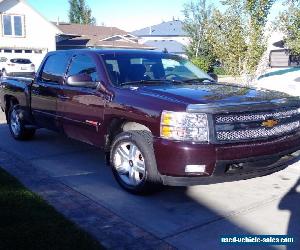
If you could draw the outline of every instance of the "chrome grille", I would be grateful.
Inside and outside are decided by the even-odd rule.
[[[299,108],[289,108],[281,109],[276,110],[272,111],[260,111],[256,112],[224,114],[219,114],[215,116],[215,125],[216,139],[219,141],[239,141],[255,139],[264,139],[293,132],[300,128]],[[269,119],[274,119],[279,123],[273,127],[268,128],[263,126],[263,122]]]
[[[279,135],[286,133],[291,132],[296,129],[299,128],[300,122],[296,121],[297,122],[286,123],[288,124],[279,125],[270,129],[266,128],[259,128],[242,130],[228,131],[223,131],[217,132],[217,139],[221,141],[230,140],[230,141],[239,140],[262,138],[274,136]]]
[[[261,121],[265,120],[269,118],[281,119],[289,117],[298,114],[298,110],[296,109],[291,109],[293,110],[288,110],[273,112],[263,112],[255,114],[251,114],[231,115],[220,115],[216,116],[216,123],[229,123],[244,122]]]

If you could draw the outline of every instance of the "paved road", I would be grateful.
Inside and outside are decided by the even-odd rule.
[[[7,127],[4,123],[3,113],[0,111],[0,147],[5,150],[26,160],[36,167],[45,171],[49,174],[75,190],[87,196],[126,220],[140,227],[172,245],[182,249],[221,249],[225,247],[219,244],[219,236],[229,234],[291,234],[298,238],[298,245],[300,240],[300,178],[300,163],[296,163],[285,170],[269,176],[244,181],[186,188],[168,188],[162,192],[151,196],[145,197],[134,196],[123,191],[116,183],[109,168],[104,164],[104,157],[101,151],[81,143],[59,136],[54,133],[43,130],[38,131],[35,140],[28,142],[16,142],[11,138]],[[278,249],[278,247],[270,247],[270,249]]]

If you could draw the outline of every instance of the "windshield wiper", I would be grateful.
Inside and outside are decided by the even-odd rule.
[[[208,78],[196,78],[192,79],[188,79],[183,81],[185,83],[207,83],[204,81],[209,81],[209,83],[211,83],[216,82],[212,79]]]
[[[174,83],[181,84],[184,82],[176,80],[160,79],[151,79],[149,80],[143,80],[135,81],[131,81],[120,83],[120,86],[133,85],[141,84],[156,83]]]

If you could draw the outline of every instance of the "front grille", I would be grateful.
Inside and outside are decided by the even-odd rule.
[[[280,119],[299,114],[297,109],[291,109],[293,110],[288,110],[273,112],[263,112],[255,114],[249,114],[229,115],[220,115],[216,116],[216,123],[228,123],[241,122],[258,121],[262,121],[267,119],[270,118]]]
[[[282,135],[290,133],[295,131],[299,129],[300,125],[300,121],[299,116],[298,109],[294,108],[295,109],[289,109],[261,112],[255,112],[239,114],[223,114],[215,116],[216,130],[216,139],[219,141],[242,141],[254,139],[261,139],[273,137]],[[277,120],[278,124],[274,126],[269,128],[263,126],[263,122],[269,119]]]
[[[264,128],[248,129],[244,130],[230,131],[225,131],[217,132],[217,139],[222,141],[227,140],[241,140],[257,138],[262,138],[269,137],[277,135],[279,135],[290,132],[298,128],[299,126],[299,121],[295,121],[297,122],[288,123],[283,125],[279,125],[270,129]]]

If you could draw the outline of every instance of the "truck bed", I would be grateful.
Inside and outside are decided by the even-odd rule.
[[[10,77],[1,77],[0,82],[0,102],[1,108],[4,112],[5,106],[5,104],[8,99],[13,97],[13,98],[17,99],[19,104],[23,107],[30,107],[30,91],[31,85],[33,81],[33,78],[23,77],[14,77],[8,76]]]

